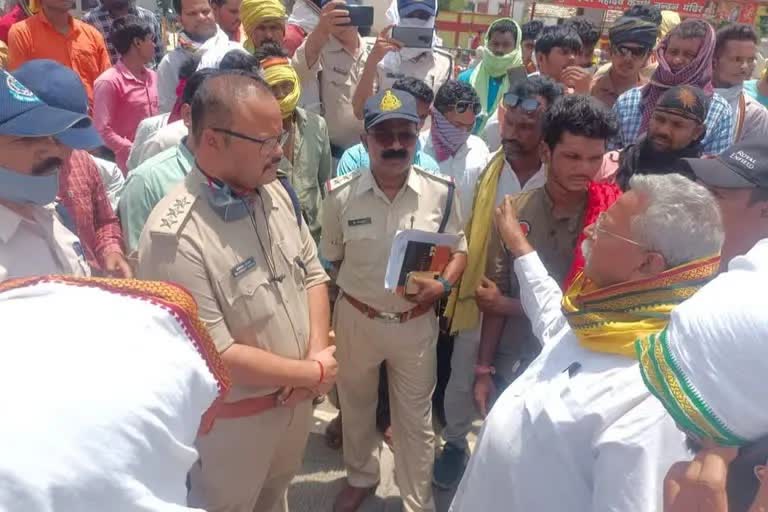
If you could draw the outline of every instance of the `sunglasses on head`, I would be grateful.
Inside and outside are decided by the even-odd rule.
[[[623,57],[628,58],[630,57],[637,58],[645,57],[649,52],[649,49],[644,47],[631,47],[622,45],[618,45],[613,47],[616,52]]]
[[[458,101],[453,108],[457,114],[462,114],[466,112],[466,111],[471,110],[475,115],[479,115],[482,111],[482,107],[479,102],[463,101]]]
[[[504,105],[509,108],[514,108],[519,106],[522,110],[529,114],[534,112],[542,105],[536,98],[524,98],[508,91],[503,97]]]

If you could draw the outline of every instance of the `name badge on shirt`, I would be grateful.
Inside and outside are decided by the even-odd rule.
[[[348,221],[348,226],[352,227],[372,224],[372,219],[369,217],[364,218],[352,219]]]
[[[72,247],[74,251],[78,257],[84,258],[84,252],[81,244],[79,241],[75,241],[74,243],[73,241]]]
[[[231,273],[234,279],[239,277],[256,266],[255,258],[250,257],[249,258],[239,263],[231,269]]]

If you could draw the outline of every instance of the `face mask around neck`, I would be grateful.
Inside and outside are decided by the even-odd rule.
[[[52,203],[56,198],[58,192],[59,178],[58,170],[54,173],[43,175],[31,175],[15,172],[0,166],[0,198],[11,202],[23,204],[46,205]]]

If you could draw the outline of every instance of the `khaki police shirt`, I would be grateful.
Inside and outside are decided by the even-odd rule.
[[[386,68],[387,59],[383,60],[377,67],[377,83],[379,91],[390,88],[398,79],[406,77],[413,77],[424,81],[435,93],[445,82],[451,78],[453,70],[453,60],[450,54],[436,49],[424,52],[414,59],[403,59],[396,70]]]
[[[180,284],[190,291],[198,303],[200,317],[208,328],[218,351],[223,352],[234,343],[250,345],[286,358],[303,359],[307,354],[310,329],[307,289],[329,280],[317,257],[317,250],[305,222],[299,227],[290,197],[278,181],[262,187],[250,202],[251,215],[227,223],[210,207],[204,189],[209,186],[206,177],[195,167],[189,175],[156,206],[149,218],[140,239],[138,254],[138,276],[143,279],[164,280]],[[276,388],[236,388],[230,393],[230,400],[272,393]]]
[[[410,171],[406,183],[391,202],[377,185],[370,170],[364,169],[332,180],[328,183],[323,212],[321,251],[325,258],[333,262],[342,262],[336,283],[347,294],[380,311],[398,313],[412,309],[415,305],[400,296],[385,290],[384,283],[387,264],[393,239],[397,231],[410,228],[436,232],[443,218],[448,194],[450,179],[413,166]],[[458,194],[454,193],[454,198],[444,233],[460,235],[458,240],[453,252],[467,252],[467,246],[460,211]]]
[[[352,105],[352,97],[361,77],[368,54],[368,50],[361,38],[359,42],[359,46],[355,55],[348,52],[335,37],[331,36],[323,48],[315,65],[310,68],[307,64],[305,49],[306,39],[297,50],[292,59],[292,63],[302,83],[302,103],[305,109],[323,116],[327,124],[331,144],[344,148],[357,144],[363,131],[363,122],[355,117]]]
[[[78,276],[90,276],[90,269],[85,259],[81,243],[77,237],[63,225],[56,214],[54,205],[38,206],[19,205],[17,209],[0,204],[0,282],[9,279],[54,274],[62,274]]]
[[[563,218],[555,217],[552,210],[554,205],[545,187],[513,195],[518,218],[530,243],[555,281],[562,285],[569,272],[573,258],[577,239],[582,229],[586,202],[579,209],[579,215]],[[513,267],[514,260],[502,245],[497,232],[493,228],[489,244],[486,274],[499,288],[504,295],[519,299],[520,288]],[[507,318],[503,337],[512,336],[522,345],[528,344],[539,347],[532,333],[529,320],[523,315]]]

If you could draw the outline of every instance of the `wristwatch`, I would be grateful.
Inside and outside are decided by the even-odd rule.
[[[444,294],[447,295],[451,293],[453,286],[449,281],[442,276],[439,276],[435,278],[435,280],[441,283],[444,289]]]

